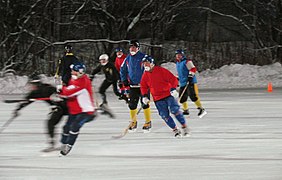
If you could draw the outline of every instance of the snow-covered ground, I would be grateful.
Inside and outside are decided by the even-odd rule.
[[[138,132],[127,134],[124,138],[116,140],[111,138],[111,136],[120,134],[129,123],[129,112],[126,104],[122,101],[117,100],[113,93],[108,93],[109,103],[116,115],[116,119],[111,119],[103,115],[99,116],[96,120],[85,125],[81,130],[76,144],[68,156],[64,157],[58,157],[58,152],[46,154],[39,151],[47,146],[45,133],[47,115],[49,110],[45,102],[36,102],[21,110],[21,115],[10,124],[0,135],[0,180],[73,180],[77,179],[88,180],[207,180],[282,180],[282,110],[282,89],[280,88],[270,94],[265,89],[205,90],[200,92],[201,100],[208,113],[203,119],[196,118],[197,110],[194,104],[189,102],[191,116],[187,119],[193,135],[189,138],[176,139],[170,130],[160,118],[152,102],[152,118],[153,128],[151,133],[144,134],[141,130],[144,120],[142,111],[138,116]],[[1,126],[8,120],[16,105],[0,103],[0,122]],[[60,134],[64,120],[58,125],[57,132]],[[6,95],[5,98],[15,98],[16,95]]]
[[[238,64],[227,65],[215,70],[206,70],[202,72],[197,74],[198,80],[198,84],[200,89],[217,89],[252,88],[266,88],[269,82],[271,82],[274,88],[278,87],[282,87],[282,67],[280,63],[275,63],[271,65],[258,66],[246,64],[242,65]],[[9,76],[9,75],[3,78],[0,78],[1,89],[0,90],[0,94],[21,94],[27,91],[26,83],[28,78],[25,76]],[[174,63],[166,63],[161,65],[168,69],[176,75],[177,75],[175,65]],[[94,81],[94,86],[98,87],[104,78],[103,75],[97,75]],[[47,77],[43,75],[43,80],[49,83],[53,83],[53,78]]]

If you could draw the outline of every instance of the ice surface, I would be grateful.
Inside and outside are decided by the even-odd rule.
[[[277,180],[282,179],[282,101],[282,89],[276,88],[273,93],[269,93],[264,89],[220,90],[199,90],[202,103],[208,112],[207,116],[201,119],[196,117],[197,111],[194,104],[189,102],[191,116],[187,119],[193,135],[189,138],[175,139],[171,131],[158,116],[154,103],[152,109],[153,128],[151,133],[145,134],[141,131],[144,120],[142,111],[138,116],[138,132],[127,134],[124,138],[117,140],[111,139],[111,135],[119,135],[129,123],[129,114],[127,106],[123,101],[119,101],[112,93],[108,93],[109,103],[118,118],[110,119],[106,116],[101,115],[94,121],[87,124],[82,128],[76,144],[68,156],[64,157],[58,157],[58,152],[46,154],[39,152],[47,146],[45,130],[47,115],[49,111],[48,106],[42,102],[36,102],[21,110],[21,115],[10,124],[0,136],[0,180],[19,179],[48,179],[57,180],[67,179],[126,180],[203,180],[248,180],[252,179],[269,180]],[[0,101],[0,122],[1,126],[8,120],[16,104],[5,104]],[[58,140],[63,121],[58,125],[57,132]],[[16,98],[14,94],[3,98]]]

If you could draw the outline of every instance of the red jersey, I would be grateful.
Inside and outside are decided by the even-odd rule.
[[[164,68],[159,66],[155,66],[152,71],[153,72],[144,71],[143,75],[141,79],[140,87],[142,96],[143,95],[148,94],[148,89],[153,96],[153,100],[156,101],[160,100],[167,97],[171,95],[170,92],[171,88],[176,88],[178,84],[178,81],[176,77],[168,70]]]
[[[120,69],[123,62],[126,57],[126,54],[124,54],[119,58],[120,57],[116,57],[115,62],[115,66],[119,73],[120,71]]]
[[[67,104],[69,112],[69,114],[78,114],[84,112],[88,113],[90,114],[94,112],[94,103],[91,82],[87,75],[84,74],[83,76],[77,79],[71,79],[68,86],[63,86],[61,93],[61,95],[67,97]]]

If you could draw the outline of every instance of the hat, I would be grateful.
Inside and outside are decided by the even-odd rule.
[[[132,40],[129,42],[129,46],[134,46],[138,48],[140,47],[140,44],[138,40]]]

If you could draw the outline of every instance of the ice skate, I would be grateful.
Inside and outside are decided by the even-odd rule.
[[[103,103],[99,105],[100,110],[102,110],[102,113],[101,114],[109,115],[111,118],[115,118],[114,114],[112,112],[109,108],[106,103]]]
[[[50,152],[58,150],[60,150],[60,148],[56,148],[55,145],[55,140],[53,138],[49,138],[48,142],[49,146],[46,148],[40,151],[43,152]]]
[[[147,122],[143,125],[143,129],[142,127],[144,133],[149,133],[151,130],[151,121]]]
[[[199,108],[201,107],[197,108],[199,111],[198,116],[199,118],[203,118],[207,113],[207,111],[203,108]]]
[[[191,135],[191,133],[188,127],[183,127],[185,128],[182,127],[183,132],[183,136],[186,137],[190,137]]]
[[[42,150],[41,151],[41,152],[45,152],[45,153],[54,151],[59,150],[52,145]]]
[[[189,109],[185,110],[183,110],[183,115],[185,115],[189,116],[190,112],[189,114]]]
[[[173,130],[174,136],[177,138],[181,138],[182,137],[181,132],[180,130],[176,128],[176,129]]]
[[[132,121],[129,126],[128,131],[129,132],[135,132],[137,129],[137,121]]]
[[[72,149],[72,145],[67,144],[63,144],[61,148],[60,155],[66,156],[71,150]]]

